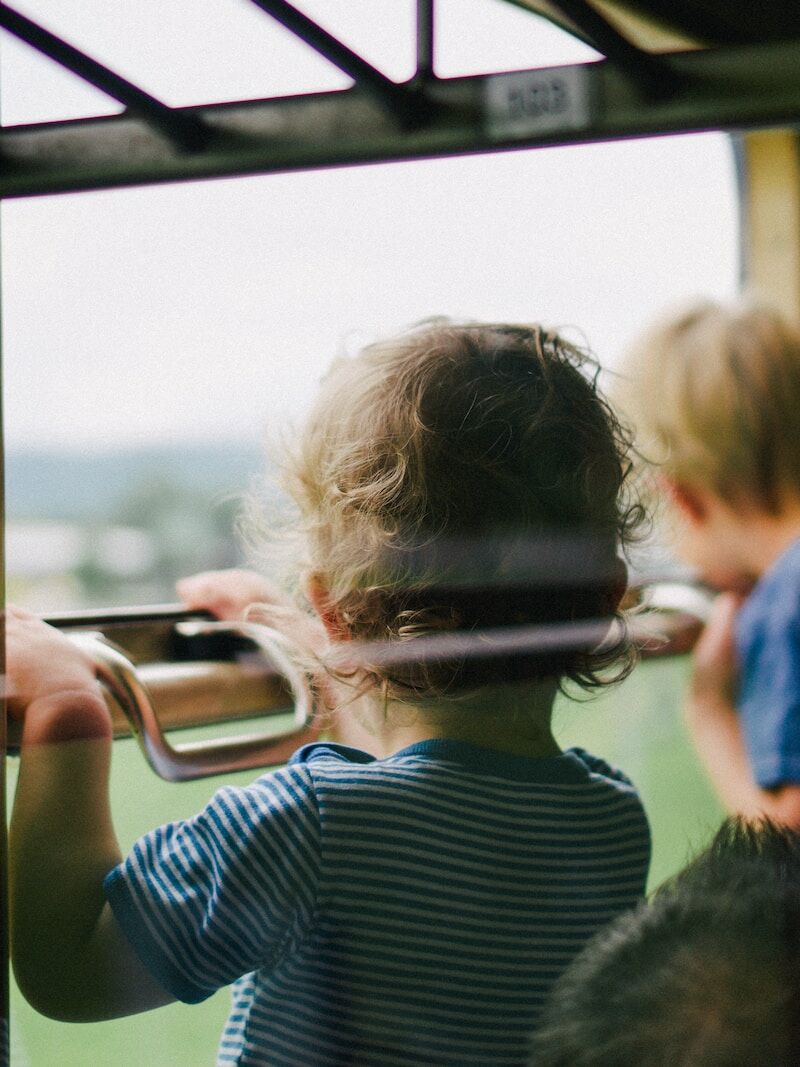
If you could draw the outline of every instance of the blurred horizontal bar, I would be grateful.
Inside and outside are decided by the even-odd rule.
[[[127,606],[104,609],[79,609],[46,614],[42,620],[49,624],[60,629],[104,629],[110,626],[146,625],[152,623],[174,624],[178,622],[201,618],[208,619],[213,617],[210,612],[186,609],[182,604],[158,604],[141,606]]]
[[[601,619],[595,618],[580,621],[513,625],[482,629],[433,633],[406,641],[341,642],[342,665],[346,667],[399,667],[416,664],[434,664],[454,660],[503,658],[545,654],[566,650],[591,649],[602,645],[609,640],[618,640],[621,634],[619,624],[612,618]]]
[[[433,157],[713,129],[739,130],[792,124],[800,114],[800,40],[785,43],[678,53],[660,57],[677,76],[677,89],[668,99],[644,100],[630,80],[609,61],[527,71],[432,81],[426,91],[433,110],[426,124],[407,130],[363,89],[180,109],[201,119],[212,131],[207,149],[192,156],[182,154],[140,120],[127,115],[9,127],[0,132],[0,197],[15,197],[100,188]]]

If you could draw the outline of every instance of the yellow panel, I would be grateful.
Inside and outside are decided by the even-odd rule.
[[[797,135],[790,130],[773,130],[748,134],[743,139],[743,210],[742,239],[745,289],[751,294],[781,311],[791,321],[800,324],[800,155]]]

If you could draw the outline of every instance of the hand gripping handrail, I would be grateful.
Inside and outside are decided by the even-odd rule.
[[[285,637],[273,629],[250,622],[224,622],[200,620],[178,624],[185,636],[204,636],[218,630],[249,638],[288,684],[291,695],[294,722],[291,729],[272,734],[256,733],[219,739],[188,742],[173,746],[165,737],[149,694],[130,659],[121,649],[99,632],[77,632],[69,636],[90,659],[99,680],[109,691],[121,708],[149,764],[160,777],[169,781],[186,781],[208,776],[277,765],[285,761],[297,747],[316,738],[314,702],[306,674],[292,662]]]

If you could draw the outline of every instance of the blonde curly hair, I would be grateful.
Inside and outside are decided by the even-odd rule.
[[[362,642],[396,643],[449,632],[479,634],[478,654],[458,651],[439,658],[371,666],[371,676],[405,698],[440,697],[483,685],[543,677],[570,678],[588,688],[609,682],[609,664],[623,664],[613,681],[629,670],[633,658],[623,626],[598,648],[598,634],[546,650],[501,652],[490,638],[513,627],[548,626],[600,619],[606,632],[625,583],[617,549],[631,538],[642,511],[624,492],[629,469],[627,436],[597,389],[598,367],[586,353],[541,326],[479,324],[432,320],[333,365],[306,425],[286,463],[285,484],[299,511],[307,565],[328,592],[330,605],[353,639]]]

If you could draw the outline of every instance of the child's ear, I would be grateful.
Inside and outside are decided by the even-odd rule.
[[[308,599],[316,613],[322,622],[331,640],[338,641],[351,641],[351,635],[340,614],[331,603],[329,591],[327,585],[319,574],[311,573],[305,577],[305,591]]]
[[[692,485],[673,479],[666,475],[659,475],[658,484],[671,503],[685,519],[695,524],[703,521],[707,514],[707,503],[703,491]]]

